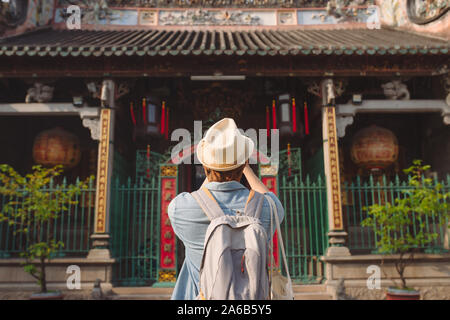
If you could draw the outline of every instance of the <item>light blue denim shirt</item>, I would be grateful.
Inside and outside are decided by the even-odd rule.
[[[191,194],[185,192],[180,194],[171,201],[168,208],[168,214],[175,233],[184,244],[185,248],[185,260],[179,273],[174,291],[172,295],[172,300],[190,300],[195,299],[198,294],[199,273],[204,247],[204,243],[206,232],[210,221]],[[229,182],[211,182],[205,185],[212,193],[226,215],[235,215],[237,211],[243,211],[249,194],[249,190],[237,181]],[[268,201],[265,198],[261,215],[261,222],[270,238],[275,229],[274,220],[272,233],[269,233],[270,225],[270,209]],[[269,191],[268,195],[275,201],[280,222],[284,219],[284,210],[281,203],[273,193]]]

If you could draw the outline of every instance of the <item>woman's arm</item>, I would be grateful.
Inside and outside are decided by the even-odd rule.
[[[252,189],[260,193],[265,193],[270,192],[270,191],[255,174],[247,162],[243,172],[251,188]]]

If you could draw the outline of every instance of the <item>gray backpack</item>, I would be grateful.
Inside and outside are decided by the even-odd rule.
[[[266,232],[259,219],[262,209],[264,198],[263,194],[251,190],[243,214],[239,213],[233,216],[225,215],[214,197],[209,190],[204,187],[192,193],[192,195],[211,221],[206,233],[203,257],[200,270],[199,293],[197,299],[208,300],[264,300],[269,299],[269,282],[267,264],[268,240]]]

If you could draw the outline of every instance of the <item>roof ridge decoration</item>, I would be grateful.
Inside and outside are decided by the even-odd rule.
[[[407,0],[407,13],[409,18],[411,22],[421,25],[430,23],[440,18],[448,12],[450,11],[450,1],[446,0]]]
[[[126,8],[324,8],[328,6],[333,7],[337,7],[337,12],[344,7],[353,6],[366,6],[374,4],[375,0],[58,0],[59,6],[65,6],[73,4],[89,6],[89,3],[97,3],[103,7],[107,6],[111,7]]]
[[[25,32],[26,30],[41,26],[47,25],[52,21],[55,5],[54,1],[34,0],[0,0],[0,36],[4,34],[9,34]]]
[[[366,23],[370,20],[379,19],[378,7],[365,5],[374,1],[356,0],[307,1],[302,2],[323,4],[327,2],[327,7],[295,8],[288,6],[277,6],[278,2],[263,0],[179,0],[168,3],[202,3],[206,2],[220,5],[221,6],[192,7],[184,5],[179,7],[175,6],[169,7],[163,5],[168,1],[154,0],[157,6],[161,3],[161,7],[128,7],[124,6],[112,7],[108,3],[121,4],[125,1],[89,0],[59,0],[54,19],[55,24],[64,24],[69,16],[67,9],[69,5],[78,5],[81,9],[81,25],[121,26],[262,26],[295,25],[331,25],[341,23]],[[281,0],[281,3],[299,3],[303,0]],[[227,7],[227,3],[234,3],[236,7]],[[138,3],[148,3],[144,1],[134,1]],[[261,2],[265,6],[257,6]],[[253,7],[245,4],[255,4]]]
[[[229,10],[213,11],[206,9],[195,9],[197,10],[192,10],[168,12],[160,15],[159,22],[160,25],[233,25],[258,25],[262,24],[262,20],[260,16],[251,12],[246,12],[235,10],[231,11]]]

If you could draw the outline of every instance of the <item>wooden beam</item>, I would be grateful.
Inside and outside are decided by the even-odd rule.
[[[438,69],[448,62],[448,55],[419,56],[415,55],[407,56],[356,56],[352,55],[332,56],[322,55],[312,56],[260,56],[256,55],[230,56],[177,56],[153,57],[149,56],[135,57],[100,57],[83,58],[77,57],[63,58],[13,57],[5,58],[0,66],[0,78],[11,77],[27,78],[32,77],[40,77],[44,78],[53,77],[184,77],[201,74],[212,74],[220,70],[224,75],[271,76],[313,77],[334,76],[428,76],[435,75]]]
[[[95,118],[99,116],[99,108],[93,107],[76,107],[71,103],[64,103],[6,103],[0,104],[0,116],[20,116],[24,115],[47,116],[80,116],[83,118]]]

